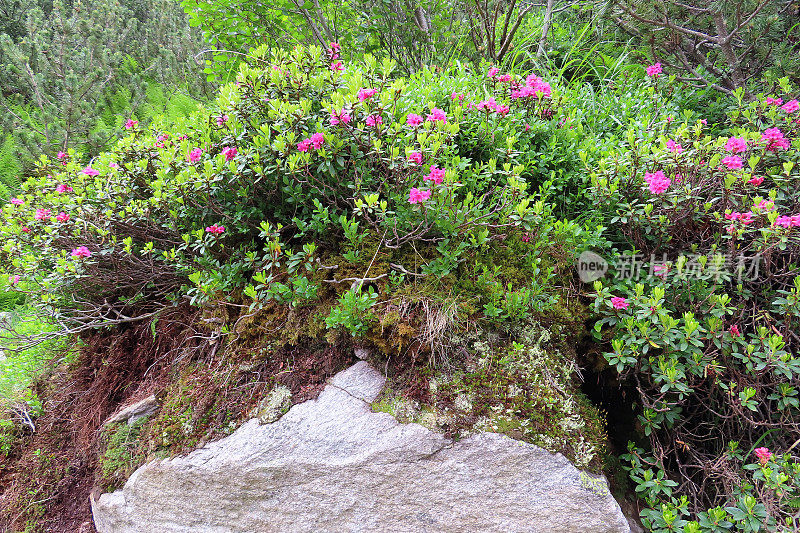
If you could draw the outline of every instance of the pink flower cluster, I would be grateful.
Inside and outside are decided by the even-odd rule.
[[[726,220],[734,221],[738,221],[744,225],[749,225],[753,220],[754,213],[750,212],[742,213],[734,211],[734,212],[725,215]]]
[[[493,97],[489,97],[491,98],[482,101],[477,104],[476,108],[480,110],[490,110],[495,112],[501,115],[505,116],[510,110],[508,106],[497,103]]]
[[[36,220],[40,220],[42,221],[46,220],[50,218],[51,212],[49,209],[43,209],[39,208],[41,209],[36,209],[36,211],[34,217]]]
[[[667,190],[671,183],[670,179],[666,177],[662,171],[660,170],[653,173],[645,173],[645,181],[648,183],[650,192],[654,194],[661,194]]]
[[[440,169],[435,165],[431,165],[429,175],[424,177],[425,180],[433,181],[437,185],[442,183],[445,176],[446,171],[444,169]]]
[[[66,184],[60,184],[56,187],[55,192],[57,193],[61,193],[61,194],[73,192],[73,188],[70,186]]]
[[[11,198],[10,201],[11,204],[16,206],[20,206],[24,204],[24,201],[20,199],[15,197],[16,198]]]
[[[790,143],[788,139],[786,139],[780,129],[776,128],[769,128],[763,132],[761,140],[766,143],[766,147],[768,151],[775,151],[778,149],[787,149],[790,147]]]
[[[800,108],[800,104],[795,98],[779,108],[789,114],[796,112]]]
[[[417,164],[421,164],[422,162],[422,156],[421,152],[418,151],[414,151],[408,154],[408,160]]]
[[[678,154],[682,153],[683,149],[682,146],[671,139],[669,139],[666,144],[667,149],[671,152]]]
[[[365,120],[365,124],[370,127],[374,127],[382,124],[383,122],[382,118],[380,115],[374,114],[376,115],[371,115],[367,116]]]
[[[427,117],[427,121],[432,122],[439,122],[446,125],[447,120],[446,113],[441,109],[434,107],[431,112]]]
[[[740,157],[735,155],[729,155],[722,159],[722,164],[726,166],[730,170],[737,170],[743,168],[743,163]]]
[[[90,166],[86,166],[82,171],[83,174],[87,176],[98,176],[100,172]]]
[[[414,127],[419,126],[423,121],[423,117],[419,115],[411,113],[407,117],[406,121],[407,125]]]
[[[764,177],[756,176],[758,177],[753,177],[749,179],[747,183],[752,185],[757,186],[762,184],[764,180]]]
[[[80,246],[72,250],[71,255],[74,258],[89,258],[92,254],[86,246]]]
[[[758,459],[761,465],[766,465],[773,455],[768,448],[764,447],[759,447],[754,450],[754,454]]]
[[[225,125],[229,118],[227,114],[222,114],[222,115],[217,116],[216,123],[218,127],[222,127]],[[163,140],[161,139],[159,138],[159,140]]]
[[[219,235],[225,232],[225,227],[220,225],[215,224],[204,229],[208,233]]]
[[[431,190],[421,190],[417,188],[411,188],[409,196],[409,203],[414,204],[421,203],[429,199],[431,195]]]
[[[235,147],[226,147],[222,150],[222,154],[224,155],[226,161],[230,161],[234,159],[238,152],[237,148]]]
[[[339,111],[334,110],[331,112],[331,116],[329,121],[331,125],[348,124],[351,120],[351,116],[343,109]]]
[[[629,306],[629,302],[625,298],[621,297],[612,297],[610,301],[614,309],[621,310],[627,309]]]
[[[725,150],[734,154],[743,152],[747,150],[747,142],[744,138],[730,137],[727,142],[725,146]]]
[[[60,212],[56,217],[56,220],[61,223],[65,223],[69,221],[70,219],[70,215],[64,212]]]
[[[187,154],[187,161],[191,162],[192,163],[197,163],[200,159],[204,151],[200,148],[198,147],[193,149]]]
[[[790,216],[779,216],[775,221],[774,225],[786,228],[795,227],[800,227],[800,215],[792,215]]]
[[[663,72],[661,63],[659,62],[647,67],[646,71],[648,76],[657,78]]]
[[[320,149],[324,143],[324,133],[317,132],[310,137],[303,140],[297,144],[298,151],[305,152],[312,148],[316,150]]]
[[[357,96],[359,100],[363,102],[378,93],[377,89],[371,88],[363,88],[358,91]]]
[[[539,77],[535,75],[530,75],[526,78],[525,85],[511,92],[511,98],[513,99],[530,97],[543,98],[550,98],[552,94],[552,89],[549,83],[545,82]]]
[[[139,123],[139,122],[132,119],[128,119],[126,122],[124,127],[129,130],[135,128]]]
[[[765,100],[765,104],[767,105],[771,105],[780,106],[783,102],[784,101],[780,98],[767,97]]]

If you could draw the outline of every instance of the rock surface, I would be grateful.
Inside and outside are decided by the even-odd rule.
[[[108,419],[104,425],[126,421],[131,425],[137,420],[145,416],[149,416],[157,412],[159,408],[157,401],[154,395],[152,395],[123,409]]]
[[[390,414],[372,412],[370,405],[385,384],[382,375],[363,361],[333,377],[318,399],[296,405],[274,424],[262,425],[251,419],[230,436],[180,458],[151,462],[135,471],[122,490],[91,499],[95,523],[100,533],[173,532],[239,533],[250,532],[549,532],[630,532],[627,522],[603,479],[580,472],[563,457],[501,435],[485,433],[454,442],[419,425],[398,423]]]

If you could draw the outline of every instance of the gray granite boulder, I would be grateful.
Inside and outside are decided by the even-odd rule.
[[[95,524],[100,533],[122,533],[369,532],[502,532],[593,533],[630,532],[628,524],[604,479],[581,472],[561,456],[498,434],[483,433],[455,442],[416,424],[400,424],[389,414],[372,412],[370,405],[384,386],[383,376],[363,361],[334,376],[317,399],[296,405],[275,423],[264,425],[252,419],[230,436],[182,457],[148,463],[135,471],[122,490],[91,498]]]

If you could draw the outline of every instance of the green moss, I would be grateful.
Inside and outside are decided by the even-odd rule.
[[[120,486],[133,470],[143,462],[145,454],[140,441],[142,433],[151,417],[147,416],[135,420],[131,425],[125,422],[112,424],[104,429],[106,445],[101,460],[102,473],[106,490],[114,490]]]

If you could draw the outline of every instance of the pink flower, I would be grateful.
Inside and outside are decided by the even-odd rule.
[[[26,233],[30,233],[31,231],[29,227],[25,226],[23,226],[22,229],[22,231]]]
[[[725,150],[734,153],[740,153],[746,151],[747,147],[747,142],[744,138],[730,137],[726,143]]]
[[[222,127],[225,125],[229,118],[227,114],[222,114],[217,117],[216,122],[216,123],[218,127]],[[161,139],[161,137],[159,137],[159,141],[163,141],[165,139]]]
[[[198,147],[193,149],[188,153],[187,157],[187,161],[192,162],[190,163],[195,163],[199,161],[203,153],[203,150]]]
[[[661,194],[666,191],[671,183],[671,180],[665,176],[663,172],[659,170],[654,173],[645,173],[645,181],[648,183],[650,192],[654,194]]]
[[[670,139],[670,140],[667,141],[666,145],[667,149],[674,153],[679,154],[683,151],[683,149],[681,145],[677,143]]]
[[[351,116],[344,110],[338,111],[334,110],[331,114],[330,123],[332,125],[344,124],[348,124],[351,120]]]
[[[311,143],[309,139],[305,139],[297,144],[298,151],[303,152],[307,152]]]
[[[722,159],[722,163],[730,170],[734,170],[741,169],[743,165],[743,163],[740,157],[733,155],[726,157]]]
[[[734,325],[731,326],[729,330],[731,335],[736,337],[740,337],[741,335],[738,326],[734,324]]]
[[[799,108],[800,110],[800,105],[796,99],[794,99],[781,106],[782,110],[790,114],[796,112]]]
[[[771,105],[780,106],[783,102],[784,101],[780,98],[767,97],[765,100],[765,104],[767,105]]]
[[[762,200],[755,206],[759,209],[768,211],[773,209],[774,207],[774,202],[770,200]]]
[[[492,67],[488,70],[487,74],[490,78],[494,77],[499,73],[499,69],[496,67]]]
[[[746,213],[742,213],[739,218],[739,220],[744,226],[748,225],[753,222],[752,221],[753,214],[752,212],[748,212]]]
[[[86,246],[80,246],[72,250],[71,255],[72,257],[77,259],[80,258],[89,258],[92,254]]]
[[[70,219],[70,215],[63,212],[61,212],[56,216],[56,220],[61,223],[64,223],[69,221]]]
[[[663,278],[665,278],[670,268],[666,265],[655,265],[653,268],[654,274],[655,276]]]
[[[442,183],[445,176],[446,171],[444,169],[440,169],[435,165],[430,166],[430,171],[429,175],[424,177],[425,180],[433,181],[437,185]]]
[[[36,209],[36,211],[34,217],[36,220],[40,220],[43,221],[50,218],[51,212],[49,209]]]
[[[204,229],[208,233],[219,235],[225,232],[225,227],[220,225],[215,224]]]
[[[755,185],[753,186],[758,186],[762,184],[765,178],[761,177],[754,177],[749,180],[748,179],[748,184]]]
[[[647,67],[646,71],[648,76],[657,78],[662,72],[662,67],[660,62]]]
[[[318,132],[315,133],[309,138],[310,144],[314,149],[320,149],[324,143],[324,133]]]
[[[422,162],[422,156],[421,152],[415,151],[412,152],[408,154],[408,160],[416,163],[417,164],[421,164]]]
[[[427,117],[428,122],[435,122],[437,121],[443,124],[447,123],[446,113],[441,109],[434,107],[431,112]]]
[[[65,152],[61,151],[59,151],[57,155],[58,160],[62,160],[66,158],[67,156],[67,154]]]
[[[530,125],[527,123],[526,122],[524,131],[527,132],[531,129]]]
[[[409,203],[414,204],[421,203],[429,199],[431,195],[431,190],[420,190],[416,188],[411,188],[409,196]]]
[[[497,77],[498,81],[502,83],[507,83],[511,81],[511,75],[509,74],[504,74]]]
[[[509,113],[510,109],[507,105],[498,105],[495,111],[500,115],[503,116],[507,115]]]
[[[625,298],[619,297],[611,297],[611,303],[614,309],[619,309],[617,310],[626,309],[629,307],[629,302]]]
[[[222,153],[225,157],[226,161],[230,161],[235,158],[236,154],[237,156],[238,151],[236,147],[227,147],[222,150]]]
[[[99,175],[99,171],[95,170],[90,166],[86,166],[82,171],[83,174],[89,176],[97,176]]]
[[[782,149],[787,149],[791,146],[789,140],[785,138],[782,132],[777,128],[769,128],[763,132],[761,139],[762,141],[766,142],[766,148],[770,151],[774,151],[779,148]]]
[[[758,459],[761,465],[766,465],[773,455],[768,448],[765,447],[755,448],[754,453]]]
[[[16,285],[20,280],[21,279],[19,275],[14,275],[9,278],[9,280],[12,285]]]
[[[419,125],[423,122],[423,118],[419,115],[415,114],[412,113],[407,116],[407,122],[406,120],[407,125],[414,127],[418,126]]]
[[[337,60],[338,61],[333,61],[330,66],[330,70],[335,72],[339,72],[344,70],[344,66],[342,62]]]
[[[360,101],[364,101],[370,98],[376,94],[377,90],[373,88],[363,88],[358,91],[357,96]]]
[[[11,198],[10,201],[11,204],[16,206],[20,206],[24,204],[24,201],[20,199],[15,197],[16,198]]]
[[[369,115],[365,120],[366,125],[372,127],[382,124],[382,117],[379,115]]]
[[[124,127],[129,130],[134,128],[137,126],[139,122],[131,119],[128,119],[126,122]]]
[[[483,100],[478,103],[476,107],[480,110],[496,110],[497,104],[494,98],[490,97],[489,99]]]

